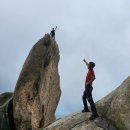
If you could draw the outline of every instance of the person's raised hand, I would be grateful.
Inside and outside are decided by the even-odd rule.
[[[87,60],[83,59],[84,62],[87,62],[85,61]]]

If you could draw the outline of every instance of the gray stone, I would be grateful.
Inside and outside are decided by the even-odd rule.
[[[0,94],[0,106],[2,106],[6,101],[12,97],[13,93],[9,92],[5,92],[5,93]]]
[[[89,118],[91,114],[90,112],[88,113],[76,113],[68,116],[64,118],[58,120],[52,124],[42,130],[117,130],[115,129],[111,129],[115,127],[111,126],[109,122],[101,118],[100,117],[94,120],[95,121],[90,121]]]
[[[111,121],[112,124],[118,128],[118,130],[130,130],[130,77],[128,77],[118,88],[109,94],[99,101],[97,103],[98,112],[101,114],[110,121]]]
[[[13,117],[13,97],[9,97],[11,98],[9,99],[1,106],[0,107],[0,130],[15,130],[14,122]]]

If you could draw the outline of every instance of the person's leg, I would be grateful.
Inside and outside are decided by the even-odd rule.
[[[89,87],[87,92],[88,92],[87,94],[87,98],[91,108],[92,112],[92,117],[90,117],[90,119],[94,119],[98,117],[99,117],[97,113],[96,107],[94,102],[93,99],[92,94],[92,90],[93,88],[91,86]]]
[[[82,97],[84,108],[82,111],[83,112],[89,112],[89,111],[86,98],[87,98],[87,94],[86,89],[85,90]]]

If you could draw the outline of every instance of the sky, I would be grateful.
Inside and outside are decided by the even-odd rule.
[[[59,72],[60,76],[60,84],[62,93],[58,107],[56,112],[56,116],[59,117],[65,116],[71,113],[81,111],[83,107],[82,100],[82,96],[84,89],[84,83],[87,72],[87,68],[83,61],[84,57],[88,62],[92,61],[96,63],[96,66],[94,70],[96,75],[96,79],[93,84],[93,97],[95,102],[99,100],[108,94],[120,85],[130,74],[130,48],[130,1],[128,0],[59,0],[0,0],[0,93],[11,91],[13,92],[20,72],[27,56],[29,52],[32,47],[39,39],[43,37],[45,33],[49,33],[53,27],[58,26],[56,33],[56,40],[59,46],[60,52]]]

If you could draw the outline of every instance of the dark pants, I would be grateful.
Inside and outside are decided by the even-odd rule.
[[[83,102],[84,106],[84,109],[87,110],[88,110],[87,99],[90,105],[91,109],[91,110],[93,114],[97,114],[97,111],[92,97],[92,93],[93,87],[89,85],[87,86],[85,86],[85,90],[82,97]]]

